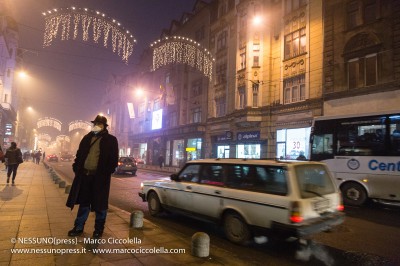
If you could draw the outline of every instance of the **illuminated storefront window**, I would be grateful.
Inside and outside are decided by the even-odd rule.
[[[187,154],[187,161],[199,159],[201,158],[201,153],[202,139],[200,138],[196,138],[192,139],[188,139],[186,150]]]
[[[179,139],[181,140],[173,140],[173,151],[172,162],[172,166],[178,166],[178,167],[182,166],[182,165],[184,161],[184,139]]]
[[[304,154],[305,158],[309,158],[309,139],[310,135],[311,127],[305,127],[307,128],[287,129],[283,129],[277,130],[277,143],[276,154],[278,158],[291,159],[296,160],[300,154]]]
[[[260,159],[261,144],[240,144],[238,145],[237,146],[237,158]]]
[[[219,145],[221,146],[217,146],[217,154],[218,158],[229,158],[230,154],[230,146],[228,145]]]

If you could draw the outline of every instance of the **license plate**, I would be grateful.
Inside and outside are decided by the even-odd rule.
[[[325,199],[323,200],[318,201],[314,202],[313,201],[313,205],[314,211],[319,212],[323,211],[329,208],[330,204],[330,203],[329,199]]]
[[[131,165],[126,165],[126,167],[131,167]]]

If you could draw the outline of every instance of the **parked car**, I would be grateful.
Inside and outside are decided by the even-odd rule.
[[[58,162],[58,156],[56,154],[52,154],[47,156],[47,161],[50,162]]]
[[[179,173],[171,175],[171,180],[142,181],[142,191],[138,194],[143,200],[148,202],[149,211],[151,215],[157,215],[165,210],[181,213],[187,215],[220,223],[223,227],[227,238],[234,243],[241,244],[245,243],[253,236],[263,236],[269,234],[287,237],[293,236],[300,238],[327,230],[342,223],[344,219],[343,208],[340,194],[325,164],[313,162],[297,162],[264,160],[228,159],[206,159],[187,162]]]
[[[63,154],[60,156],[60,160],[63,161],[72,161],[74,158],[75,157],[71,154]]]
[[[115,171],[116,174],[121,174],[132,173],[132,175],[136,175],[137,169],[137,164],[135,159],[131,157],[120,157],[118,163],[118,165]]]

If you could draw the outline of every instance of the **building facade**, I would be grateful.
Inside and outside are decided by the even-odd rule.
[[[149,94],[132,102],[135,118],[124,122],[129,124],[128,141],[133,156],[142,158],[146,163],[157,164],[161,154],[166,165],[179,167],[187,160],[205,158],[278,158],[295,159],[301,154],[308,157],[310,150],[309,140],[313,119],[318,116],[368,112],[397,109],[396,101],[399,97],[400,53],[400,19],[395,16],[400,7],[396,1],[367,0],[334,0],[330,1],[310,0],[213,0],[208,2],[197,1],[192,12],[183,15],[180,21],[173,21],[168,29],[162,32],[160,39],[172,38],[178,36],[194,42],[210,51],[213,57],[213,70],[211,79],[194,67],[187,64],[170,63],[153,70],[154,56],[151,48],[143,54],[137,75],[132,75],[130,83],[147,88]],[[172,56],[170,51],[164,50],[166,55]],[[155,128],[155,117],[159,118]]]
[[[397,14],[400,10],[400,3],[396,1],[373,0],[369,1],[329,1],[325,1],[324,50],[324,115],[363,114],[388,111],[399,110],[397,102],[400,96],[400,19]]]
[[[3,149],[9,147],[10,141],[16,141],[17,115],[19,100],[17,89],[14,83],[14,78],[17,61],[17,53],[19,36],[17,24],[3,4],[0,4],[0,57],[1,55],[0,64],[0,94],[1,98],[0,113],[0,142]]]

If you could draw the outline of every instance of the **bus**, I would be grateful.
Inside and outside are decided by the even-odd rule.
[[[342,193],[344,204],[360,206],[370,199],[386,204],[396,205],[400,206],[400,111],[397,112],[375,113],[360,115],[333,116],[315,117],[310,138],[310,160],[326,162]]]

